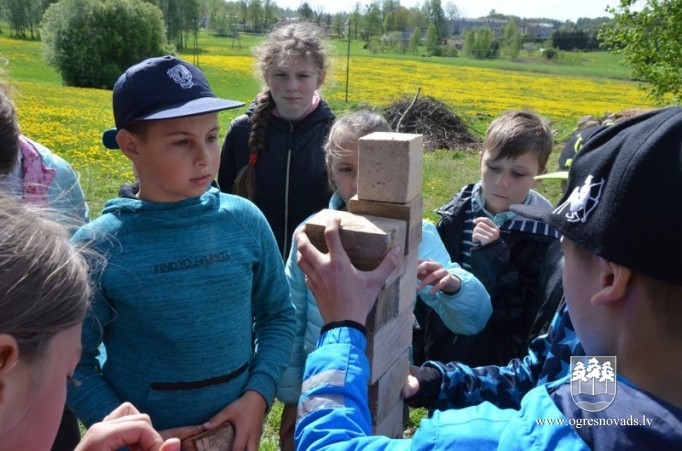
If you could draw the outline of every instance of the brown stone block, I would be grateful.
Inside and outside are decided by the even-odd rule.
[[[231,451],[233,446],[234,436],[234,428],[231,423],[227,422],[217,427],[182,440],[181,443],[181,451]]]
[[[416,249],[410,254],[404,257],[403,272],[401,273],[399,285],[399,302],[398,311],[401,312],[407,309],[413,309],[416,301],[417,274],[418,252]]]
[[[332,218],[341,218],[340,233],[341,242],[351,261],[356,268],[365,271],[370,271],[376,268],[384,258],[388,250],[397,245],[402,245],[405,239],[405,221],[368,215],[362,216],[343,211],[324,209],[313,216],[305,225],[304,230],[312,244],[322,252],[328,252],[324,235],[324,231],[328,220]]]
[[[370,380],[370,384],[375,383],[390,367],[399,358],[409,349],[412,339],[412,308],[399,312],[399,315],[391,320],[372,334],[367,334],[367,343],[366,354],[369,358],[371,371]]]
[[[400,298],[399,287],[402,280],[396,280],[384,288],[380,291],[374,306],[368,315],[366,323],[366,329],[368,334],[372,334],[378,330],[399,314]]]
[[[360,200],[357,195],[350,199],[349,211],[354,214],[365,214],[403,220],[407,222],[407,231],[405,243],[403,246],[404,253],[409,254],[412,250],[416,250],[421,240],[422,232],[423,210],[423,198],[420,194],[407,203],[403,204],[365,200]]]
[[[387,414],[396,403],[402,400],[400,393],[407,379],[408,374],[409,356],[409,350],[406,349],[403,354],[399,357],[377,381],[369,386],[368,395],[369,405],[373,420],[375,425],[382,416]]]
[[[376,424],[373,424],[373,435],[379,435],[399,439],[403,437],[406,424],[405,417],[406,406],[402,400],[400,400],[384,415],[382,416]]]

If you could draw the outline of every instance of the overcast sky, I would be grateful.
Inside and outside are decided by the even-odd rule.
[[[592,18],[596,17],[611,16],[605,12],[606,6],[615,6],[620,2],[616,0],[524,0],[520,1],[500,0],[440,0],[444,10],[447,3],[451,2],[456,5],[464,17],[475,17],[486,16],[492,9],[501,14],[535,18],[540,17],[555,19],[563,21],[568,20],[576,21],[580,17]],[[319,6],[327,13],[350,12],[356,3],[360,3],[362,7],[370,3],[370,0],[307,0],[309,5],[316,11]],[[304,0],[273,0],[280,7],[296,9],[302,4]],[[424,0],[400,0],[400,4],[405,7],[420,6],[424,5]]]

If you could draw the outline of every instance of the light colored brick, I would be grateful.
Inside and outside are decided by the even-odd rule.
[[[382,202],[403,203],[408,203],[420,194],[422,186],[423,140],[422,135],[386,132],[374,132],[359,139],[358,194],[359,200],[369,200]]]

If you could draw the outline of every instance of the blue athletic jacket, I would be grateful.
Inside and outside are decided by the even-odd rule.
[[[580,409],[571,398],[568,378],[532,389],[523,399],[520,410],[498,408],[488,402],[462,409],[437,412],[431,418],[423,420],[413,438],[397,440],[379,436],[371,436],[371,420],[367,403],[367,388],[370,372],[365,352],[366,341],[363,333],[351,328],[335,328],[321,335],[317,351],[310,354],[307,361],[295,437],[297,450],[399,450],[512,449],[517,450],[658,449],[679,449],[682,439],[682,410],[638,389],[622,377],[617,380],[617,395],[611,406],[600,412],[592,413]]]

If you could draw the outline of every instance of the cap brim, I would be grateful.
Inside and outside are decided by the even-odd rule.
[[[211,97],[202,97],[175,107],[156,112],[147,116],[138,118],[137,120],[152,120],[176,118],[210,113],[245,106],[244,102],[230,100]]]
[[[534,177],[535,180],[558,179],[563,180],[567,180],[568,178],[568,171],[559,171],[555,172],[549,173],[539,175]]]
[[[550,214],[553,208],[552,206],[544,207],[531,205],[515,204],[510,205],[510,210],[523,217],[536,220],[545,221]]]
[[[116,136],[118,132],[118,128],[112,128],[103,132],[102,138],[102,142],[105,147],[109,149],[118,149],[119,147],[116,141]]]
[[[198,115],[242,107],[246,103],[238,101],[209,97],[204,97],[186,103],[176,107],[167,109],[147,116],[139,118],[135,120],[156,120],[178,118]],[[116,141],[116,136],[118,132],[118,128],[111,128],[102,133],[102,142],[107,149],[118,149],[119,147]]]

